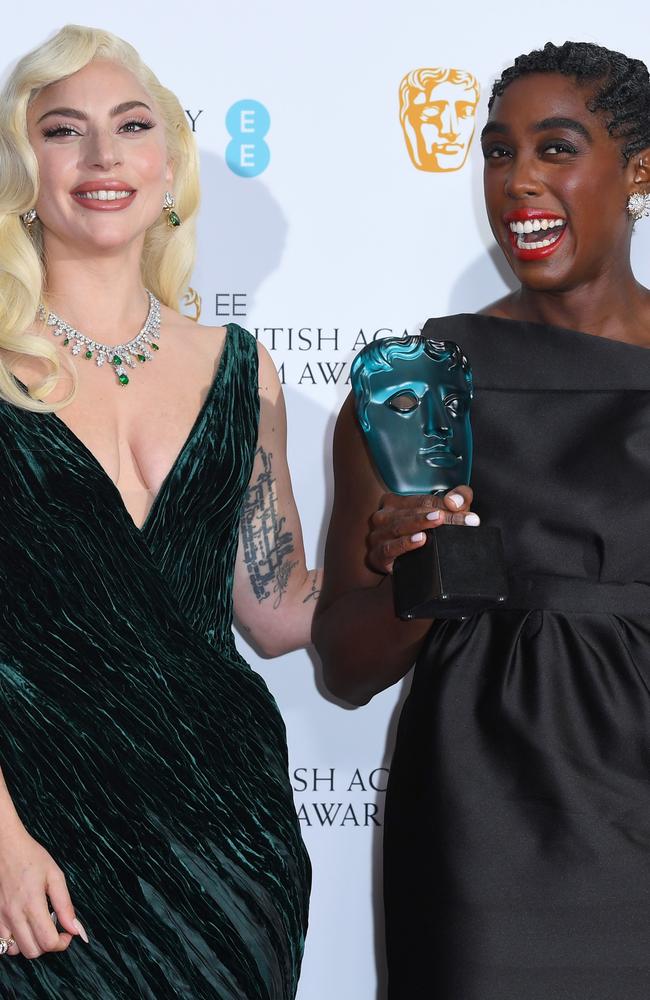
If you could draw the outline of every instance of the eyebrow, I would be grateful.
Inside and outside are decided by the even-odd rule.
[[[82,121],[86,121],[88,117],[85,113],[77,109],[66,107],[59,107],[46,112],[38,119],[37,124],[51,116],[60,116]],[[110,111],[110,115],[113,117],[131,110],[137,107],[145,108],[151,112],[151,108],[145,103],[141,101],[134,100],[121,103],[113,107]]]
[[[545,131],[557,128],[563,128],[578,133],[591,144],[592,138],[591,134],[588,130],[581,122],[567,117],[556,116],[544,119],[536,123],[535,127],[535,131]]]
[[[571,118],[559,116],[552,116],[544,119],[535,123],[532,129],[536,132],[541,132],[553,129],[560,128],[575,132],[581,136],[591,144],[593,140],[591,134],[585,126],[580,122]],[[482,130],[481,135],[481,139],[493,133],[498,132],[508,134],[511,130],[507,124],[496,121],[489,121]]]

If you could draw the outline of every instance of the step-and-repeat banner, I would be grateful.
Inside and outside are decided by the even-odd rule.
[[[650,14],[642,8],[631,18],[615,17],[611,0],[545,0],[543,19],[475,0],[459,5],[418,0],[405,6],[385,0],[321,4],[295,0],[137,4],[123,0],[62,0],[56,5],[36,0],[5,8],[3,22],[3,69],[66,21],[108,28],[132,42],[166,85],[178,93],[200,148],[203,187],[198,264],[183,309],[210,326],[233,320],[249,328],[270,350],[283,382],[288,411],[290,463],[310,564],[321,561],[331,498],[331,440],[336,414],[349,389],[349,369],[356,352],[373,338],[416,331],[428,316],[475,311],[513,286],[489,234],[482,203],[480,133],[492,80],[516,55],[551,40],[579,39],[599,42],[649,61]],[[311,919],[299,1000],[381,1000],[385,995],[380,861],[385,790],[398,714],[409,679],[358,710],[339,703],[324,690],[316,657],[305,651],[264,662],[239,639],[240,649],[268,681],[286,720],[295,803],[315,870]],[[633,238],[637,277],[650,283],[650,219]]]

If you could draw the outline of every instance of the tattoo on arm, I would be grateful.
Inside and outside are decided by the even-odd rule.
[[[320,593],[320,589],[317,585],[318,581],[318,573],[319,572],[315,571],[312,576],[311,584],[311,588],[309,592],[303,599],[302,603],[306,603],[311,600],[317,600]]]
[[[255,454],[261,459],[262,469],[255,483],[248,488],[245,495],[241,518],[241,529],[244,559],[253,591],[259,603],[273,595],[273,608],[278,607],[287,588],[291,572],[298,562],[290,559],[294,551],[293,533],[283,530],[286,518],[278,516],[276,485],[271,466],[272,454],[260,447]]]

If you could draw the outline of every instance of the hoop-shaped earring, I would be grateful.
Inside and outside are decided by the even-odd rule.
[[[182,221],[174,209],[175,207],[175,202],[173,194],[167,190],[164,196],[163,211],[167,216],[167,223],[171,228],[175,228],[181,225]]]
[[[21,215],[21,220],[26,229],[28,233],[31,233],[31,230],[34,224],[38,219],[38,216],[35,208],[32,208],[25,213]]]
[[[650,216],[650,193],[635,192],[629,196],[627,204],[627,210],[629,214],[635,222],[646,216]]]

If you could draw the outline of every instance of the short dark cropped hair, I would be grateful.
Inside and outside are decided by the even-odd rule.
[[[622,152],[626,162],[642,149],[650,148],[650,77],[646,65],[640,60],[630,58],[619,52],[592,43],[568,41],[559,46],[549,42],[541,49],[517,57],[513,65],[505,70],[494,84],[488,106],[490,110],[495,100],[511,83],[525,75],[533,73],[558,73],[575,78],[579,85],[593,83],[597,85],[586,105],[591,112],[603,114],[608,133],[614,138],[623,139]]]

